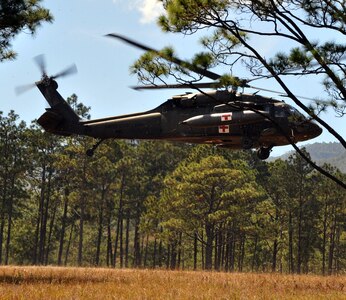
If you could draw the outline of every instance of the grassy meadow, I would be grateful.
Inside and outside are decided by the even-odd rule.
[[[85,268],[41,267],[0,267],[0,299],[346,299],[346,276],[337,276],[327,277],[308,275],[257,274],[251,273],[230,273],[179,271],[126,269],[121,270],[113,269]]]

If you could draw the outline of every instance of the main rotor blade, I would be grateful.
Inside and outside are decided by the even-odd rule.
[[[57,78],[66,76],[71,75],[77,73],[77,68],[75,64],[72,65],[64,70],[58,73],[54,76],[50,77],[53,79],[57,79]]]
[[[35,84],[26,84],[28,85],[23,85],[15,87],[15,92],[17,96],[20,95],[33,88],[37,85]]]
[[[143,50],[153,52],[159,56],[182,67],[186,68],[196,73],[204,76],[211,79],[216,80],[220,78],[221,77],[220,75],[210,71],[194,66],[191,64],[178,58],[174,57],[169,57],[165,56],[159,51],[148,46],[142,44],[123,36],[113,33],[111,33],[106,35],[107,36],[113,38],[119,39],[131,45]]]
[[[39,55],[33,58],[36,63],[38,66],[40,70],[42,75],[46,75],[47,74],[46,71],[46,64],[45,57],[42,53],[41,55]]]
[[[217,82],[208,82],[204,83],[192,83],[172,84],[152,85],[134,86],[130,87],[135,90],[139,90],[156,89],[181,89],[185,88],[194,89],[202,88],[200,89],[207,88],[216,88]]]
[[[246,86],[249,88],[256,89],[262,91],[264,91],[277,94],[281,96],[282,97],[288,97],[288,98],[290,97],[286,94],[285,94],[282,92],[277,91],[268,89],[261,88],[249,85]],[[294,95],[298,98],[307,100],[312,101],[316,101],[316,99],[310,98],[304,96]]]

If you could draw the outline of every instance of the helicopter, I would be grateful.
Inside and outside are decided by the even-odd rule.
[[[93,147],[87,150],[86,154],[91,157],[99,145],[106,139],[161,140],[198,144],[208,144],[227,149],[257,149],[258,158],[264,160],[268,158],[273,147],[285,145],[315,138],[322,133],[322,129],[291,106],[282,101],[259,95],[257,93],[251,94],[238,93],[235,89],[202,91],[201,89],[213,87],[212,83],[206,83],[142,86],[135,86],[134,89],[187,88],[195,88],[199,92],[190,92],[173,96],[154,109],[148,111],[110,117],[88,120],[81,119],[58,92],[57,78],[68,75],[76,71],[75,65],[54,76],[47,76],[44,60],[39,56],[36,60],[41,70],[42,76],[40,81],[34,83],[50,105],[37,121],[45,131],[57,135],[66,136],[77,135],[90,136],[98,140]],[[107,34],[108,37],[118,39],[143,50],[159,53],[159,51],[117,34]],[[222,76],[208,70],[191,65],[191,70],[215,81]],[[173,63],[190,67],[187,63],[173,56],[170,59]],[[246,81],[244,87],[250,87]]]

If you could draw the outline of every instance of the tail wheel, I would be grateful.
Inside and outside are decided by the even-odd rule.
[[[257,150],[257,155],[259,159],[264,160],[265,160],[269,158],[272,147],[262,147]]]

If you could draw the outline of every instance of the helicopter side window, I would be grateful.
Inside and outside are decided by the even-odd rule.
[[[287,115],[288,117],[292,117],[293,119],[297,121],[301,121],[305,119],[305,116],[298,111],[298,110],[293,107],[289,106],[290,107],[286,107]]]
[[[280,107],[277,107],[275,110],[275,117],[279,117],[283,118],[281,117],[285,117],[288,115],[286,114],[284,109]]]
[[[303,114],[301,113],[296,109],[292,107],[290,107],[290,109],[291,113],[297,117],[301,118],[305,118]]]

